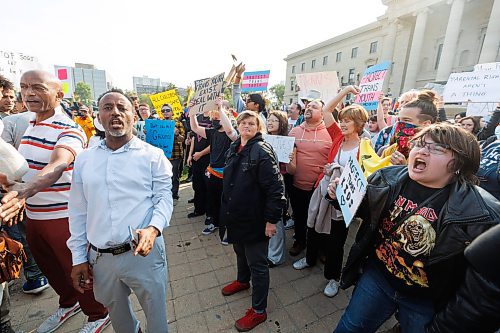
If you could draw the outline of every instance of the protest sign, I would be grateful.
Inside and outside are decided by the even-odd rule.
[[[61,81],[61,86],[62,90],[64,93],[64,98],[73,98],[73,93],[75,89],[74,84],[73,76],[73,72],[71,68],[70,67],[58,66],[54,66],[55,70],[56,77]]]
[[[279,162],[286,163],[290,163],[290,155],[292,152],[294,147],[295,139],[294,137],[283,136],[271,135],[264,135],[264,140],[270,144],[273,148],[276,153]]]
[[[491,116],[492,112],[494,112],[496,108],[496,103],[468,103],[467,107],[466,116],[476,116],[487,117]]]
[[[20,52],[15,52],[10,50],[0,49],[0,74],[13,82],[15,86],[18,86],[21,75],[28,70],[41,69],[43,68],[36,57]]]
[[[134,126],[137,131],[137,137],[143,141],[146,141],[145,126],[145,121],[138,121]]]
[[[263,71],[245,72],[243,75],[241,87],[241,92],[249,92],[266,91],[267,89],[270,74],[270,70]]]
[[[367,182],[366,178],[365,178],[357,160],[350,156],[348,161],[341,175],[339,184],[337,185],[336,194],[344,219],[346,226],[348,227],[352,220],[366,192]]]
[[[183,110],[178,97],[175,89],[167,91],[149,96],[150,99],[160,118],[164,118],[161,113],[161,109],[162,105],[167,104],[171,105],[173,110],[173,118],[176,119],[181,116]]]
[[[384,80],[391,63],[390,61],[387,61],[377,64],[366,69],[361,80],[359,85],[361,92],[356,97],[355,102],[363,106],[366,110],[370,111],[377,110],[379,97],[383,94],[383,86]]]
[[[325,72],[321,72],[302,74],[296,74],[296,84],[300,89],[298,93],[300,99],[307,96],[308,92],[311,90],[316,90],[320,92],[320,98],[325,101],[337,95],[339,88],[339,83],[337,73],[336,71],[329,71]]]
[[[193,97],[191,100],[191,107],[197,114],[202,113],[205,111],[210,111],[218,109],[215,103],[216,98],[219,96],[223,89],[224,77],[224,72],[213,77],[205,79],[195,81],[195,92]]]
[[[174,135],[175,121],[171,120],[156,120],[148,119],[145,121],[146,135],[146,142],[150,144],[163,150],[167,158],[171,158],[172,152],[174,139]]]
[[[484,70],[480,71],[457,73],[452,73],[448,80],[443,95],[445,103],[470,102],[500,102],[500,70],[492,70],[494,71]]]
[[[494,63],[490,63],[476,64],[474,67],[474,71],[481,71],[496,70],[500,70],[500,62],[492,62]]]

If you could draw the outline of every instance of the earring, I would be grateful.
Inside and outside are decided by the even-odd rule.
[[[460,170],[456,170],[455,172],[455,176],[456,174],[457,176],[460,174]]]

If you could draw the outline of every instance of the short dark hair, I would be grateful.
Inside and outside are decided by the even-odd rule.
[[[107,91],[102,94],[98,97],[97,104],[99,104],[101,99],[106,95],[112,93],[117,93],[125,97],[131,104],[133,107],[133,102],[131,97],[130,97],[121,90],[121,89],[114,88],[112,89]]]
[[[173,111],[173,107],[169,104],[168,103],[164,103],[161,107],[162,110],[163,107],[167,107],[170,108],[171,111]]]
[[[410,102],[403,106],[403,108],[412,108],[412,107],[420,109],[420,114],[416,117],[421,121],[430,120],[432,124],[437,122],[438,115],[438,111],[436,105],[437,100],[436,95],[433,91],[429,90],[422,90],[418,95],[416,99],[414,99]]]
[[[377,116],[375,115],[373,115],[369,117],[368,120],[368,121],[377,122]]]
[[[149,108],[149,105],[146,103],[141,103],[140,102],[139,107],[141,106],[145,106]]]
[[[302,113],[302,107],[299,103],[295,102],[291,104],[297,105],[296,106],[300,113],[301,111]]]
[[[473,123],[473,128],[472,132],[475,134],[477,134],[480,130],[480,118],[482,117],[467,116],[462,118],[458,121],[459,124],[463,124],[461,123],[466,120],[471,120]]]
[[[6,78],[4,76],[0,75],[0,88],[3,90],[14,90],[14,86],[12,82]]]
[[[259,111],[264,111],[265,109],[265,102],[262,96],[262,95],[254,93],[255,94],[250,94],[248,95],[248,99],[257,104],[258,104],[259,108]]]
[[[471,184],[478,184],[478,179],[476,175],[480,165],[481,152],[480,147],[475,135],[466,131],[460,127],[442,122],[431,125],[422,129],[411,141],[424,139],[425,136],[429,136],[434,142],[447,145],[452,151],[454,157],[450,162],[448,166],[448,171],[455,174],[457,180]]]

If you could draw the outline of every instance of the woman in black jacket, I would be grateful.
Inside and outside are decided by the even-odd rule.
[[[370,176],[366,194],[357,215],[362,221],[341,276],[341,287],[345,289],[356,283],[351,300],[337,327],[335,332],[375,332],[397,309],[402,332],[420,333],[425,331],[425,327],[453,295],[462,281],[466,267],[463,251],[478,236],[499,221],[500,203],[491,195],[477,186],[476,173],[479,167],[480,151],[476,138],[471,134],[456,126],[445,124],[434,124],[422,130],[412,141],[407,167],[397,166],[383,168]]]
[[[241,136],[231,146],[228,153],[224,170],[223,189],[221,211],[221,224],[227,227],[227,241],[232,244],[237,257],[237,280],[226,286],[222,290],[223,295],[227,296],[249,288],[251,278],[253,287],[252,296],[252,306],[243,317],[236,321],[235,325],[238,331],[246,331],[250,330],[267,319],[266,309],[269,284],[269,270],[267,261],[269,237],[273,237],[276,232],[276,223],[281,220],[281,215],[285,202],[283,181],[276,156],[271,146],[263,141],[261,133],[264,129],[264,124],[258,114],[252,111],[244,111],[237,118],[238,130]]]

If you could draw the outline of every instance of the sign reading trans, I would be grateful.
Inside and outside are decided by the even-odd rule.
[[[241,92],[265,91],[267,90],[268,83],[270,74],[270,69],[265,71],[245,72],[243,76],[241,88]]]

